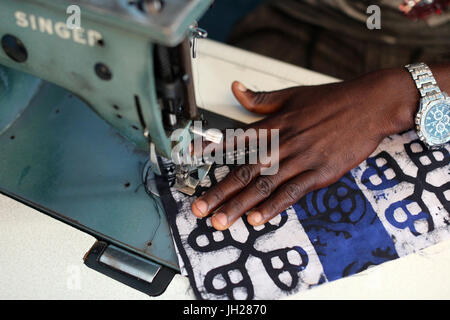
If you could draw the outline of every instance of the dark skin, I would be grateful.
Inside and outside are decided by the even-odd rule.
[[[273,92],[253,92],[237,81],[233,83],[232,90],[238,101],[249,111],[270,116],[248,127],[258,129],[280,129],[279,171],[274,175],[261,175],[262,164],[242,165],[230,173],[224,180],[213,187],[195,201],[192,206],[192,211],[199,219],[213,214],[211,221],[216,230],[225,230],[248,211],[247,221],[254,226],[262,225],[299,200],[309,192],[331,185],[337,181],[350,170],[356,167],[370,155],[384,138],[390,135],[412,129],[420,97],[417,89],[409,73],[402,68],[379,71],[365,75],[357,79],[338,83],[315,86],[301,86]],[[430,65],[430,67],[442,91],[450,92],[450,64]]]

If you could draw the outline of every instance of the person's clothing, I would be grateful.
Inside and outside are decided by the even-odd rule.
[[[335,11],[338,11],[355,20],[366,24],[367,16],[367,8],[372,5],[378,5],[383,12],[383,26],[392,29],[397,29],[405,31],[413,29],[417,29],[419,32],[424,31],[422,26],[433,27],[442,25],[450,21],[450,12],[445,12],[439,15],[437,14],[432,14],[425,20],[418,24],[417,21],[407,20],[402,12],[401,14],[399,7],[405,1],[399,0],[377,0],[379,1],[367,0],[352,1],[346,0],[290,0],[293,2],[306,4],[310,6],[322,7],[325,11],[328,8]],[[282,7],[285,5],[284,1],[278,1],[273,3],[280,3]]]
[[[344,79],[348,79],[367,72],[383,68],[401,66],[408,63],[420,61],[428,63],[450,61],[450,12],[440,15],[434,15],[425,20],[414,21],[404,16],[397,7],[401,1],[390,1],[386,0],[374,1],[317,0],[276,0],[262,5],[236,25],[229,39],[229,43],[245,49],[253,51],[311,69]],[[381,9],[381,30],[369,30],[366,25],[367,15],[367,7],[372,4],[378,4]]]

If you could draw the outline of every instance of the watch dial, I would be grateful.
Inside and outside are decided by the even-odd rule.
[[[434,105],[425,115],[425,129],[428,135],[433,138],[445,142],[450,136],[450,104],[444,102]]]

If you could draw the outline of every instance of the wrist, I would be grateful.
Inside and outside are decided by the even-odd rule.
[[[385,130],[385,135],[387,136],[409,130],[414,128],[414,120],[419,106],[420,98],[420,94],[409,72],[404,68],[397,68],[393,69],[380,70],[380,81],[384,82],[383,86],[385,91],[385,101],[387,109]]]

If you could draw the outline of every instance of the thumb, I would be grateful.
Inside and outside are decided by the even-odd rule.
[[[232,85],[232,91],[237,100],[248,110],[257,114],[270,114],[275,112],[281,109],[286,101],[291,97],[292,93],[292,88],[277,91],[267,92],[255,92],[245,87],[241,82],[235,81]]]

